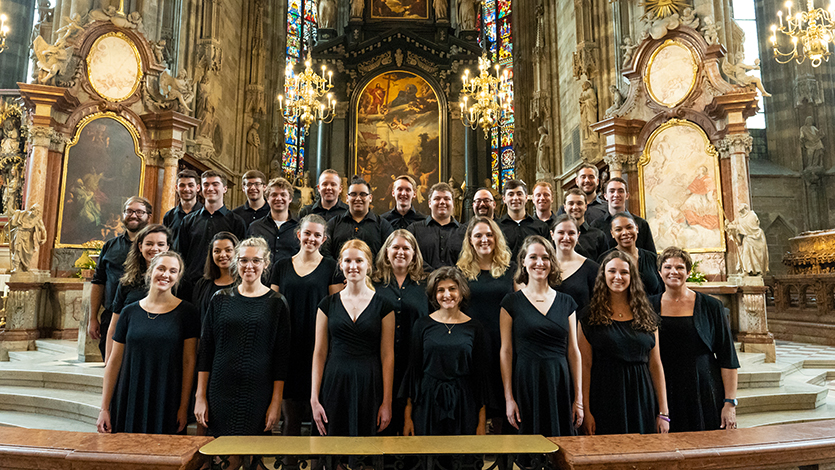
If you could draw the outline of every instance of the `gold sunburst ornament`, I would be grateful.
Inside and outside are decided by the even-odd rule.
[[[645,0],[639,4],[645,7],[645,16],[651,20],[665,18],[674,14],[678,14],[689,4],[684,0]]]

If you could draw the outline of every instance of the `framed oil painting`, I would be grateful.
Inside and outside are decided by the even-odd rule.
[[[421,19],[425,20],[429,18],[429,12],[430,0],[370,0],[371,6],[371,17],[374,19]]]
[[[394,180],[398,175],[407,174],[414,178],[418,186],[414,205],[419,212],[428,213],[428,189],[440,180],[440,142],[441,116],[437,93],[425,79],[412,73],[403,71],[394,71],[381,74],[369,81],[360,93],[356,101],[355,150],[354,171],[369,182],[372,188],[374,209],[380,214],[394,207],[394,201],[391,195]]]
[[[684,120],[672,119],[655,130],[648,140],[638,166],[641,197],[641,215],[648,220],[658,252],[669,246],[677,246],[692,252],[725,252],[725,243],[718,154],[705,133],[697,124]]]
[[[65,151],[59,212],[59,224],[55,247],[80,247],[90,240],[105,240],[118,235],[124,230],[121,222],[124,203],[128,198],[142,193],[145,163],[144,156],[139,150],[138,135],[132,124],[112,112],[94,114],[82,120],[74,138]]]

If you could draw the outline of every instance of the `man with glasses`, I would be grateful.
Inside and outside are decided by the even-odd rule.
[[[176,237],[183,220],[188,214],[203,207],[198,198],[200,191],[200,178],[196,171],[187,169],[177,174],[177,194],[179,198],[179,205],[166,212],[163,218],[163,225],[170,229],[175,238],[173,241],[176,245]]]
[[[328,237],[320,249],[323,255],[337,258],[343,244],[352,239],[359,239],[365,242],[370,248],[375,259],[378,252],[387,238],[393,231],[391,224],[371,211],[370,206],[372,198],[370,185],[362,178],[355,175],[352,180],[348,190],[348,211],[334,217],[328,221],[326,233]]]
[[[245,223],[247,227],[257,220],[264,218],[270,214],[270,209],[265,200],[264,196],[267,178],[263,173],[257,170],[248,170],[242,177],[242,190],[247,195],[247,200],[244,204],[233,209],[232,212],[239,216]]]
[[[424,220],[426,216],[415,210],[413,206],[413,202],[416,195],[416,182],[410,175],[402,175],[397,177],[393,183],[392,195],[396,203],[395,207],[381,216],[390,222],[394,229],[405,229],[412,223]]]
[[[461,250],[466,228],[452,217],[453,205],[453,189],[448,183],[440,182],[432,186],[429,191],[429,204],[431,215],[422,221],[411,224],[407,229],[415,236],[423,258],[425,270],[430,271],[445,266],[454,266],[457,261]]]
[[[152,205],[146,198],[135,196],[128,199],[125,203],[121,221],[125,229],[124,233],[107,241],[102,248],[96,270],[92,282],[90,308],[87,332],[92,339],[99,339],[99,346],[103,359],[106,360],[105,354],[106,338],[112,315],[112,303],[124,269],[124,264],[131,245],[138,232],[147,226],[152,213]],[[103,307],[100,321],[99,310]]]
[[[317,187],[320,197],[315,203],[304,207],[299,211],[299,220],[309,214],[316,214],[322,216],[327,222],[336,216],[341,214],[348,210],[348,205],[339,199],[342,191],[342,182],[339,173],[332,169],[327,169],[320,174]]]
[[[475,193],[472,206],[474,214],[477,216],[493,219],[496,217],[494,215],[496,206],[496,202],[491,191],[486,188],[480,188]]]
[[[252,223],[247,230],[247,237],[259,236],[265,240],[270,248],[272,256],[271,265],[275,266],[281,260],[292,257],[299,251],[300,242],[294,233],[299,221],[291,215],[289,209],[293,199],[293,187],[285,178],[279,177],[268,182],[268,193],[267,199],[270,210],[269,215]]]

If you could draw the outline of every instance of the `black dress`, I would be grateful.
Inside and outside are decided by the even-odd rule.
[[[289,317],[287,303],[282,295],[271,290],[260,297],[247,297],[240,294],[236,287],[219,291],[212,299],[203,325],[197,369],[201,372],[210,372],[207,394],[210,432],[216,437],[223,435],[255,435],[264,434],[265,417],[271,401],[274,382],[286,380],[288,365],[288,352],[290,340]]]
[[[328,318],[329,349],[320,389],[320,402],[329,421],[325,424],[328,436],[372,436],[376,434],[376,421],[379,408],[383,400],[383,373],[380,353],[382,330],[382,320],[394,310],[393,306],[376,293],[354,323],[340,300],[342,296],[338,293],[327,297],[320,302],[319,308]]]
[[[196,306],[200,313],[200,325],[202,325],[209,307],[212,296],[217,292],[223,289],[229,288],[234,286],[236,282],[226,285],[218,285],[212,280],[201,277],[196,283],[192,292],[192,304]]]
[[[305,276],[298,276],[292,262],[292,257],[281,261],[273,267],[270,284],[279,285],[279,290],[286,298],[290,311],[290,324],[292,335],[290,339],[289,360],[291,365],[284,389],[283,397],[309,403],[311,383],[312,359],[315,343],[316,316],[319,303],[329,295],[329,285],[342,284],[343,278],[340,270],[336,269],[336,261],[329,258],[323,258],[317,267]]]
[[[665,287],[658,271],[657,262],[657,254],[652,252],[638,247],[639,253],[639,257],[636,261],[640,276],[643,283],[646,295],[650,296],[663,293],[665,291]],[[602,254],[598,260],[599,264],[611,252],[617,250],[617,248],[613,248]]]
[[[591,297],[593,292],[595,280],[599,269],[599,264],[587,258],[579,268],[567,278],[563,280],[556,288],[557,291],[567,294],[576,302],[578,311],[589,305]]]
[[[184,340],[200,336],[197,326],[198,311],[188,302],[182,302],[173,310],[164,314],[149,314],[137,303],[130,304],[123,309],[113,337],[114,341],[125,345],[122,362],[110,409],[113,432],[161,434],[173,434],[177,432],[177,413],[180,405],[182,393]]]
[[[590,375],[589,410],[596,422],[596,434],[617,434],[636,433],[647,434],[656,432],[657,401],[648,365],[650,352],[655,345],[654,333],[636,330],[632,327],[633,321],[614,321],[609,325],[589,325],[585,314],[581,321],[583,332],[592,349],[592,367]]]
[[[411,363],[407,390],[413,404],[412,418],[416,435],[472,435],[476,433],[479,420],[479,412],[484,404],[483,381],[485,362],[479,359],[486,355],[485,334],[483,326],[477,321],[472,319],[460,324],[443,324],[427,316],[416,320],[411,343]]]
[[[519,428],[519,434],[540,434],[548,437],[576,435],[572,417],[574,394],[574,387],[568,362],[569,332],[569,316],[576,311],[576,303],[569,295],[558,292],[546,315],[542,314],[522,292],[518,291],[508,295],[502,302],[502,306],[513,319],[512,335],[514,356],[513,379],[514,396],[519,409],[521,422]]]
[[[147,286],[144,283],[140,285],[129,285],[119,284],[116,290],[112,305],[112,312],[119,315],[124,307],[140,300],[147,296],[148,290]]]

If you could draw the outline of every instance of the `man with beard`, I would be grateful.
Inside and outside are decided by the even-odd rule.
[[[475,216],[486,217],[491,219],[495,219],[494,212],[495,214],[496,203],[495,199],[491,191],[486,188],[479,188],[474,195],[472,206]]]
[[[243,219],[247,227],[257,220],[264,218],[270,214],[270,209],[265,200],[264,195],[267,179],[263,173],[257,170],[249,170],[242,175],[242,189],[247,197],[247,201],[231,211]]]
[[[466,231],[466,226],[462,225],[452,217],[453,205],[453,191],[449,184],[444,182],[438,182],[429,189],[429,204],[431,215],[422,221],[413,223],[407,228],[415,237],[423,257],[424,269],[428,272],[443,266],[455,266],[462,248],[463,239]]]
[[[200,190],[200,178],[196,171],[187,169],[180,172],[177,176],[177,193],[179,197],[179,204],[164,214],[163,225],[170,229],[174,237],[172,244],[176,245],[178,232],[184,218],[193,211],[202,209],[203,204],[199,202],[198,197]]]
[[[299,211],[299,220],[310,214],[316,214],[321,216],[327,221],[348,210],[348,205],[339,199],[342,189],[342,184],[340,174],[332,169],[327,169],[320,174],[317,187],[320,197],[314,204],[306,206]]]
[[[326,239],[320,250],[323,255],[333,258],[337,258],[344,243],[352,239],[360,239],[368,245],[375,259],[384,242],[393,231],[391,224],[370,210],[370,205],[373,198],[370,185],[362,178],[355,175],[352,180],[348,192],[349,210],[332,218],[328,223],[326,230]]]
[[[392,195],[395,201],[395,207],[381,216],[389,221],[394,229],[405,229],[412,223],[424,220],[426,216],[415,210],[413,204],[416,194],[415,188],[416,184],[415,180],[411,177],[407,175],[401,175],[396,178],[393,183]]]
[[[547,240],[550,234],[548,226],[542,221],[527,214],[525,208],[527,200],[527,188],[524,182],[515,179],[504,182],[503,193],[503,200],[508,212],[498,220],[498,224],[503,233],[514,261],[524,241],[528,236],[537,235],[541,236]]]
[[[573,188],[566,193],[564,200],[564,210],[571,218],[575,220],[579,228],[579,236],[575,251],[595,262],[602,254],[608,250],[608,247],[605,235],[601,230],[591,227],[585,218],[586,210],[586,200],[584,192],[577,188]]]
[[[575,181],[578,188],[582,190],[586,198],[586,210],[585,219],[589,224],[593,226],[594,222],[606,216],[608,206],[606,201],[601,195],[597,194],[597,189],[599,181],[599,171],[596,166],[586,163],[577,170]],[[556,215],[562,215],[566,211],[561,207]]]
[[[93,339],[98,339],[102,357],[106,362],[105,352],[106,338],[112,315],[112,303],[124,269],[124,263],[133,241],[139,231],[148,225],[152,212],[152,205],[146,198],[135,196],[128,199],[124,205],[121,221],[125,228],[125,232],[121,235],[107,241],[102,248],[92,282],[89,318],[87,333]],[[103,307],[100,321],[98,312]]]

